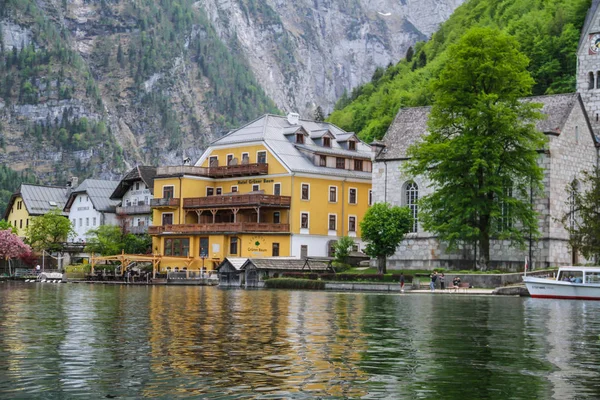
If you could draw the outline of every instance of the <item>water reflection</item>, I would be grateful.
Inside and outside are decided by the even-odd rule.
[[[469,398],[490,399],[592,399],[600,397],[600,323],[596,317],[600,303],[485,297],[271,291],[220,290],[212,287],[128,287],[99,285],[3,284],[0,288],[0,398],[100,398],[112,395],[121,398],[383,398],[462,399],[468,387]]]

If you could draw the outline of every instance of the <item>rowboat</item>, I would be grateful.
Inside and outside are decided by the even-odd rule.
[[[555,278],[541,278],[528,276],[524,276],[523,280],[532,298],[546,298],[567,299],[590,300],[600,300],[600,267],[586,267],[566,266],[560,268]]]

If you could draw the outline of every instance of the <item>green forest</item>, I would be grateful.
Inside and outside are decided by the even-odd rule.
[[[328,117],[329,121],[348,131],[356,132],[366,142],[382,138],[400,108],[405,107],[430,105],[432,101],[431,82],[437,78],[450,55],[447,50],[449,45],[457,41],[469,28],[476,26],[497,28],[515,37],[520,45],[520,50],[530,59],[529,70],[536,83],[532,95],[555,94],[575,91],[576,53],[581,30],[591,0],[469,0],[457,9],[427,43],[419,43],[408,49],[406,57],[395,65],[377,69],[370,82],[356,88],[349,94],[345,93],[337,102],[333,113]]]

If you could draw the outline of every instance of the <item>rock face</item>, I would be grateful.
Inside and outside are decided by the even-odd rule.
[[[380,0],[375,1],[365,0],[344,1],[300,0],[292,2],[280,0],[265,0],[265,6],[279,16],[268,21],[252,18],[242,9],[241,4],[234,1],[208,0],[203,3],[214,26],[225,42],[236,36],[245,56],[262,86],[281,109],[287,111],[298,111],[306,116],[319,105],[327,113],[332,111],[334,103],[345,92],[370,80],[375,69],[398,61],[404,57],[408,48],[416,42],[427,40],[464,0],[404,0],[400,1]]]
[[[0,23],[2,60],[14,60],[12,67],[0,68],[0,84],[8,77],[13,89],[0,89],[0,161],[18,170],[32,167],[45,183],[61,183],[68,176],[115,178],[134,164],[180,164],[184,157],[198,158],[209,142],[234,127],[258,117],[250,112],[240,113],[245,104],[254,103],[256,91],[264,92],[281,112],[295,111],[310,119],[318,105],[327,115],[341,95],[370,80],[375,69],[399,61],[414,42],[428,39],[436,29],[464,0],[299,0],[292,2],[280,0],[182,0],[176,4],[149,1],[102,0],[37,1],[22,0],[0,12]],[[229,55],[228,63],[250,72],[246,87],[223,94],[221,87],[231,87],[229,77],[209,75],[205,69],[223,70],[222,65],[206,64],[212,61],[198,50],[210,39],[212,34]],[[49,42],[58,47],[33,75],[22,72],[26,62],[17,61],[16,52],[28,51],[39,54]],[[88,137],[103,129],[90,128],[88,133],[75,131],[72,126],[82,119],[106,126],[107,136]],[[168,29],[161,31],[162,38],[153,37],[158,30],[145,19],[151,8],[160,21],[168,20]],[[65,134],[72,136],[84,144],[72,147],[66,141]],[[164,52],[164,40],[171,40],[173,47]],[[62,139],[56,140],[61,128],[65,128]],[[68,113],[70,121],[65,124],[64,117]],[[157,64],[141,72],[149,64]]]

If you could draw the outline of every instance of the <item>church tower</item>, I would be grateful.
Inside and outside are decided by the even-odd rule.
[[[596,136],[600,134],[600,6],[599,8],[600,0],[593,0],[584,24],[579,44],[577,55],[577,91],[581,96]]]

